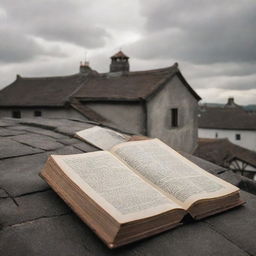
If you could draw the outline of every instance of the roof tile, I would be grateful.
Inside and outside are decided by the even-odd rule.
[[[239,107],[235,108],[230,108],[210,107],[201,107],[201,110],[199,114],[199,128],[218,129],[222,129],[245,130],[256,130],[256,113],[254,113],[248,112]]]

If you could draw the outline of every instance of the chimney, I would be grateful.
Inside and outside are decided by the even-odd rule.
[[[81,60],[80,65],[80,69],[79,70],[80,74],[86,74],[91,71],[91,69],[89,65],[89,62],[88,61],[82,62]]]
[[[234,98],[233,97],[229,97],[228,100],[227,105],[231,106],[234,105]]]
[[[122,51],[120,51],[116,53],[116,54],[111,57],[110,72],[129,72],[129,57],[125,55]]]
[[[236,108],[240,106],[238,105],[234,102],[234,97],[229,97],[227,102],[224,107],[227,108]]]

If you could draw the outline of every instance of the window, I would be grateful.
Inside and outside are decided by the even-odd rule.
[[[34,116],[37,117],[41,117],[42,116],[42,112],[38,110],[34,111]]]
[[[12,111],[12,117],[15,118],[21,118],[21,112],[17,110],[16,111]]]
[[[215,138],[218,138],[218,133],[216,131],[215,136]]]
[[[176,108],[172,108],[171,111],[171,126],[174,127],[178,127],[178,109]]]
[[[241,135],[240,134],[236,134],[235,136],[236,140],[241,140]]]

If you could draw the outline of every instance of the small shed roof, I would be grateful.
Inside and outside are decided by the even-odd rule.
[[[198,146],[194,154],[199,157],[219,165],[222,166],[226,167],[233,159],[239,159],[243,161],[256,168],[256,152],[254,151],[249,150],[239,146],[232,143],[227,139],[215,139],[201,138],[198,142]]]

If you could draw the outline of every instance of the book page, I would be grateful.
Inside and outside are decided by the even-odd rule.
[[[156,215],[174,208],[182,208],[160,193],[157,189],[153,188],[137,175],[130,170],[127,166],[110,153],[103,151],[90,153],[65,156],[53,156],[54,159],[72,181],[80,187],[83,191],[97,202],[100,206],[117,219],[120,223]]]
[[[237,191],[238,191],[238,188],[210,174],[188,160],[159,140],[157,138],[145,141],[131,142],[123,143],[114,147],[111,151],[130,166],[137,172],[147,180],[159,188],[167,195],[181,205],[186,209],[194,202],[200,199],[212,198],[217,197]]]
[[[98,126],[94,126],[94,127],[83,130],[76,133],[76,135],[84,140],[89,143],[101,149],[105,150],[109,149],[118,144],[125,142],[129,140],[130,136],[122,134],[110,129],[104,128]]]

